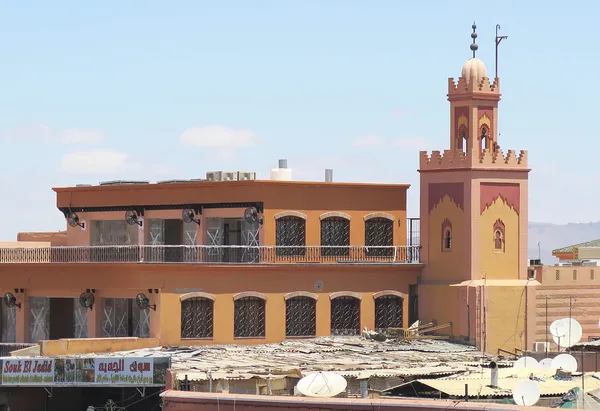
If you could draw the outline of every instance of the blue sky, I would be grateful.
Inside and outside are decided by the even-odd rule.
[[[500,145],[505,149],[528,149],[532,172],[530,176],[530,220],[543,222],[596,221],[600,188],[587,182],[597,180],[597,116],[600,62],[595,32],[600,3],[547,1],[542,4],[518,2],[435,1],[423,2],[335,0],[239,1],[105,1],[94,4],[78,1],[0,1],[0,188],[3,194],[0,210],[6,217],[0,226],[0,240],[14,240],[18,231],[63,229],[65,225],[50,187],[125,178],[156,180],[172,178],[197,178],[214,169],[255,171],[265,179],[278,158],[288,158],[295,179],[323,179],[325,168],[334,168],[334,180],[410,183],[409,214],[418,215],[418,150],[448,148],[447,77],[458,77],[463,63],[470,57],[470,27],[474,19],[478,26],[479,57],[487,64],[489,77],[493,76],[495,23],[509,36],[499,51],[503,98],[500,110]],[[355,148],[359,138],[377,143]],[[204,145],[185,145],[186,140]]]

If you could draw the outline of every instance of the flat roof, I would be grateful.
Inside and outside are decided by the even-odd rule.
[[[600,247],[600,239],[596,239],[594,240],[593,240],[577,244],[564,247],[556,249],[553,250],[552,253],[572,253],[574,250],[574,248],[596,247]]]
[[[302,181],[255,180],[216,181],[198,180],[182,180],[182,181],[166,183],[156,182],[152,183],[148,182],[130,183],[126,182],[122,184],[69,186],[65,187],[53,187],[54,192],[90,191],[130,190],[153,188],[154,189],[166,189],[189,188],[197,187],[199,185],[220,185],[234,187],[246,187],[252,185],[294,186],[307,187],[331,187],[376,188],[409,188],[411,184],[381,183],[338,182]]]

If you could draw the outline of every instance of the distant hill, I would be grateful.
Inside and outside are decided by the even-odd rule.
[[[538,258],[538,241],[540,242],[542,263],[546,265],[552,265],[558,261],[552,254],[552,250],[596,239],[600,239],[600,222],[586,223],[570,223],[561,225],[546,223],[535,223],[533,222],[529,224],[529,233],[528,244],[529,258]]]

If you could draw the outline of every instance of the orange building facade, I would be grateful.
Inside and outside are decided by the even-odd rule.
[[[203,181],[154,184],[118,184],[55,189],[58,207],[67,217],[66,239],[58,246],[13,247],[0,250],[2,291],[13,297],[13,307],[3,306],[3,341],[30,342],[68,338],[106,338],[125,337],[158,338],[162,345],[225,343],[261,343],[333,334],[356,335],[364,328],[408,327],[409,289],[415,287],[420,269],[419,246],[406,246],[406,186],[249,180],[245,181]],[[29,233],[27,240],[44,238]]]
[[[501,151],[498,136],[499,79],[489,80],[483,62],[474,56],[465,63],[459,80],[449,79],[450,135],[448,150],[420,153],[420,242],[413,244],[406,213],[407,185],[279,181],[197,181],[100,185],[56,189],[57,205],[68,221],[66,235],[52,237],[47,247],[0,247],[0,287],[5,295],[2,317],[3,341],[32,342],[51,339],[136,337],[157,339],[163,345],[277,342],[289,338],[358,334],[364,329],[406,328],[415,320],[452,325],[445,333],[491,352],[531,348],[535,337],[535,294],[538,283],[527,275],[528,172],[527,152]],[[30,233],[23,240],[44,241]]]

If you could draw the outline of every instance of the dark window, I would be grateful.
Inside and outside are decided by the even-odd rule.
[[[344,296],[331,299],[331,335],[360,335],[360,300],[356,298],[348,296]]]
[[[375,327],[377,331],[384,331],[389,328],[402,328],[403,324],[403,298],[392,295],[380,296],[375,301]]]
[[[451,250],[452,246],[452,241],[451,232],[451,228],[450,230],[449,228],[445,230],[444,235],[444,250]]]
[[[276,246],[283,248],[277,248],[276,254],[279,256],[294,256],[305,255],[305,248],[306,224],[305,220],[299,217],[291,216],[287,216],[276,219]]]
[[[181,338],[193,339],[212,338],[213,336],[213,300],[206,298],[190,298],[181,302]]]
[[[499,218],[495,223],[493,228],[494,234],[494,247],[496,251],[504,252],[505,246],[505,225]]]
[[[135,302],[135,299],[125,298],[101,298],[103,318],[102,319],[102,335],[104,338],[125,337],[131,337],[148,338],[150,333],[150,308],[140,309]]]
[[[350,234],[350,222],[348,219],[339,217],[330,217],[321,220],[321,246],[326,247],[321,249],[321,254],[324,256],[349,256]]]
[[[304,296],[300,296],[298,297],[291,298],[286,301],[286,336],[316,336],[316,301],[312,298]]]
[[[239,338],[265,338],[265,302],[263,299],[255,297],[245,297],[235,301],[234,316],[234,337]]]
[[[393,221],[385,218],[371,218],[365,222],[365,247],[388,247],[386,248],[366,248],[366,254],[369,257],[389,257],[393,256]]]

